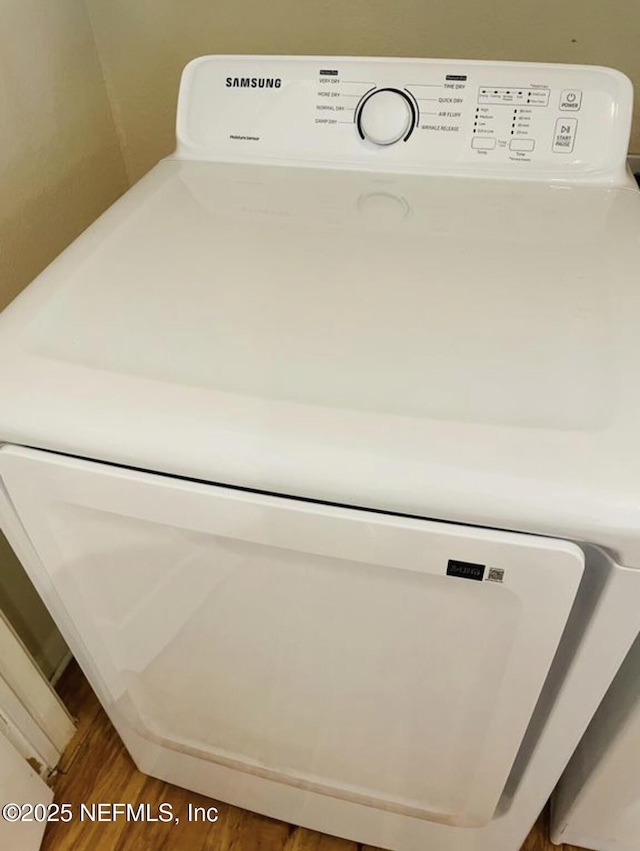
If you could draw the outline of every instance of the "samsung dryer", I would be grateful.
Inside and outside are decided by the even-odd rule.
[[[0,512],[3,528],[140,769],[170,782],[280,819],[396,851],[516,851],[533,824],[640,628],[639,430],[640,298],[636,272],[640,195],[625,168],[631,113],[631,85],[620,73],[601,68],[457,61],[220,56],[195,60],[184,73],[178,107],[177,148],[107,212],[10,305],[0,319]]]

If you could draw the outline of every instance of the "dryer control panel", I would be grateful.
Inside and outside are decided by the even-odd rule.
[[[624,75],[611,69],[585,66],[408,59],[213,56],[196,59],[187,66],[182,79],[178,113],[178,158],[289,164],[464,175],[469,174],[540,179],[565,179],[610,183],[624,181],[632,111],[632,85]]]

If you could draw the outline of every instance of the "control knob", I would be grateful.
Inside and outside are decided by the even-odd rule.
[[[384,146],[391,145],[402,139],[406,140],[413,130],[416,122],[416,109],[410,97],[406,93],[394,88],[377,89],[365,96],[358,108],[356,122],[357,128],[361,137],[377,145]]]

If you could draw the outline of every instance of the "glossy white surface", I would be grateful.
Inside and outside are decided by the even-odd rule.
[[[342,787],[321,791],[310,784],[276,781],[263,763],[249,765],[203,748],[203,742],[166,737],[165,700],[176,710],[168,721],[212,734],[201,718],[245,693],[241,690],[225,695],[216,678],[198,682],[188,674],[202,674],[200,659],[207,657],[213,670],[231,675],[236,690],[243,673],[231,664],[262,655],[263,670],[248,669],[262,683],[267,673],[275,674],[256,698],[264,715],[274,721],[288,708],[277,700],[287,682],[282,667],[300,647],[297,674],[308,682],[303,646],[286,644],[283,658],[261,654],[261,648],[273,648],[292,625],[305,636],[305,647],[333,646],[334,634],[347,640],[337,648],[338,665],[358,651],[360,633],[335,616],[341,597],[304,593],[298,581],[293,588],[262,583],[262,596],[251,606],[253,587],[237,582],[243,570],[255,574],[255,560],[235,558],[233,542],[224,536],[226,579],[212,583],[219,576],[206,528],[276,540],[293,532],[291,556],[312,580],[314,572],[301,554],[309,544],[332,547],[357,544],[353,534],[327,541],[307,536],[308,528],[336,522],[359,525],[364,513],[303,504],[266,498],[99,465],[8,446],[0,453],[3,474],[17,502],[0,489],[0,517],[5,531],[89,677],[140,769],[168,781],[275,817],[370,844],[406,851],[517,851],[640,626],[640,572],[617,567],[599,551],[587,548],[586,573],[538,703],[501,795],[496,816],[483,826],[464,829],[399,812],[397,806],[366,806]],[[419,567],[430,565],[434,553],[445,539],[465,551],[510,557],[504,580],[511,583],[511,565],[525,568],[517,582],[528,598],[519,613],[521,628],[543,575],[549,591],[519,642],[520,649],[537,628],[541,642],[534,654],[544,653],[546,611],[560,613],[555,591],[568,600],[582,567],[574,547],[563,543],[365,514],[367,535],[359,538],[395,575],[396,548],[376,548],[375,543],[416,534],[436,546],[420,554]],[[382,664],[379,677],[367,681],[364,710],[351,732],[357,745],[359,725],[371,726],[374,710],[384,713],[388,699],[397,701],[389,730],[371,745],[370,759],[387,746],[390,756],[402,745],[404,730],[395,720],[405,698],[388,690],[397,683],[394,669],[435,660],[438,681],[466,670],[470,653],[486,673],[493,664],[483,638],[494,634],[497,625],[485,624],[472,636],[459,620],[455,643]],[[198,645],[197,653],[179,654],[155,685],[162,690],[163,704],[140,700],[153,684],[153,666],[171,663],[171,649],[193,637],[202,607],[227,622],[224,605],[240,606],[246,588],[242,623],[230,624],[231,642]],[[366,588],[365,596],[374,609],[353,605],[347,615],[387,658],[373,627],[387,634],[387,613]],[[278,590],[303,600],[306,615],[318,602],[326,607],[327,627],[310,637],[305,622],[287,605],[282,618],[269,620],[263,606],[282,611]],[[521,695],[506,695],[493,706],[494,720],[506,712],[503,734],[509,739],[515,722],[509,707],[522,706]],[[239,523],[257,506],[286,509],[286,523]],[[480,718],[474,694],[469,704],[455,703],[445,731],[461,713],[470,721]],[[513,650],[507,665],[530,690],[529,673]],[[416,727],[412,746],[429,740],[440,748],[437,729]],[[485,590],[490,595],[503,590],[491,584],[441,577],[441,581]],[[492,733],[482,727],[462,733],[466,742],[488,742]],[[397,573],[419,585],[427,575],[408,561],[409,570]],[[449,767],[438,765],[438,771],[421,773],[420,786],[437,784],[437,777]],[[249,748],[272,727],[261,721],[246,741]],[[277,581],[289,563],[285,547],[271,576]],[[185,691],[194,701],[177,700],[170,683],[178,678]],[[324,690],[317,697],[323,711],[331,708],[336,696]],[[243,628],[250,634],[254,618],[260,641],[240,641]],[[361,564],[341,564],[347,571],[347,592]],[[235,704],[233,720],[246,718],[251,706]],[[225,512],[208,510],[221,494],[228,503]],[[450,609],[437,615],[442,626],[453,616]],[[369,566],[375,585],[380,580],[380,567]],[[455,591],[456,607],[471,592]],[[150,498],[140,499],[139,487],[152,488]],[[488,754],[488,777],[494,776],[493,754]],[[295,727],[280,743],[281,748],[295,737]],[[390,613],[403,579],[390,596]],[[340,584],[342,578],[329,573],[323,579]],[[431,622],[416,629],[434,635]],[[317,670],[323,685],[331,669]],[[309,696],[296,690],[297,707]],[[401,557],[411,556],[412,545],[402,547]],[[43,498],[38,507],[33,502],[34,488]],[[396,621],[400,638],[406,628],[402,619]],[[308,723],[310,716],[302,713],[295,725]],[[487,683],[481,683],[477,694],[487,696]],[[408,686],[412,694],[421,683],[418,678]],[[205,627],[214,631],[222,625],[216,620]],[[318,719],[318,704],[312,704],[311,717]],[[135,559],[120,560],[133,547]],[[157,522],[165,512],[171,526]],[[367,668],[377,661],[364,653]],[[201,700],[207,687],[214,699]],[[470,782],[483,786],[484,774]],[[507,613],[502,603],[493,613]],[[104,529],[118,526],[115,536]],[[313,755],[327,759],[322,749]],[[371,700],[386,693],[387,700]]]
[[[7,447],[0,454],[0,475],[41,562],[108,687],[117,712],[150,741],[275,780],[391,811],[458,825],[483,825],[490,820],[546,677],[582,575],[584,554],[571,544],[261,496]],[[446,575],[449,559],[487,565],[484,582]],[[501,581],[490,581],[489,569],[505,571]],[[472,649],[467,640],[482,635],[482,642]]]
[[[640,290],[637,285],[637,235],[640,224],[640,194],[634,190],[508,182],[165,161],[65,252],[0,318],[0,432],[5,440],[208,480],[362,506],[588,540],[606,547],[628,565],[640,565],[640,457],[636,451],[640,402],[633,391],[640,368]]]

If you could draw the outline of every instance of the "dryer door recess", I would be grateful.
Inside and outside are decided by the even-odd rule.
[[[280,498],[126,469],[7,445],[0,452],[0,471],[7,493],[4,523],[15,510],[37,554],[26,566],[127,743],[127,728],[155,745],[218,763],[231,769],[373,807],[453,825],[481,826],[491,819],[552,662],[584,569],[583,551],[567,542]],[[224,800],[223,788],[209,793]]]

